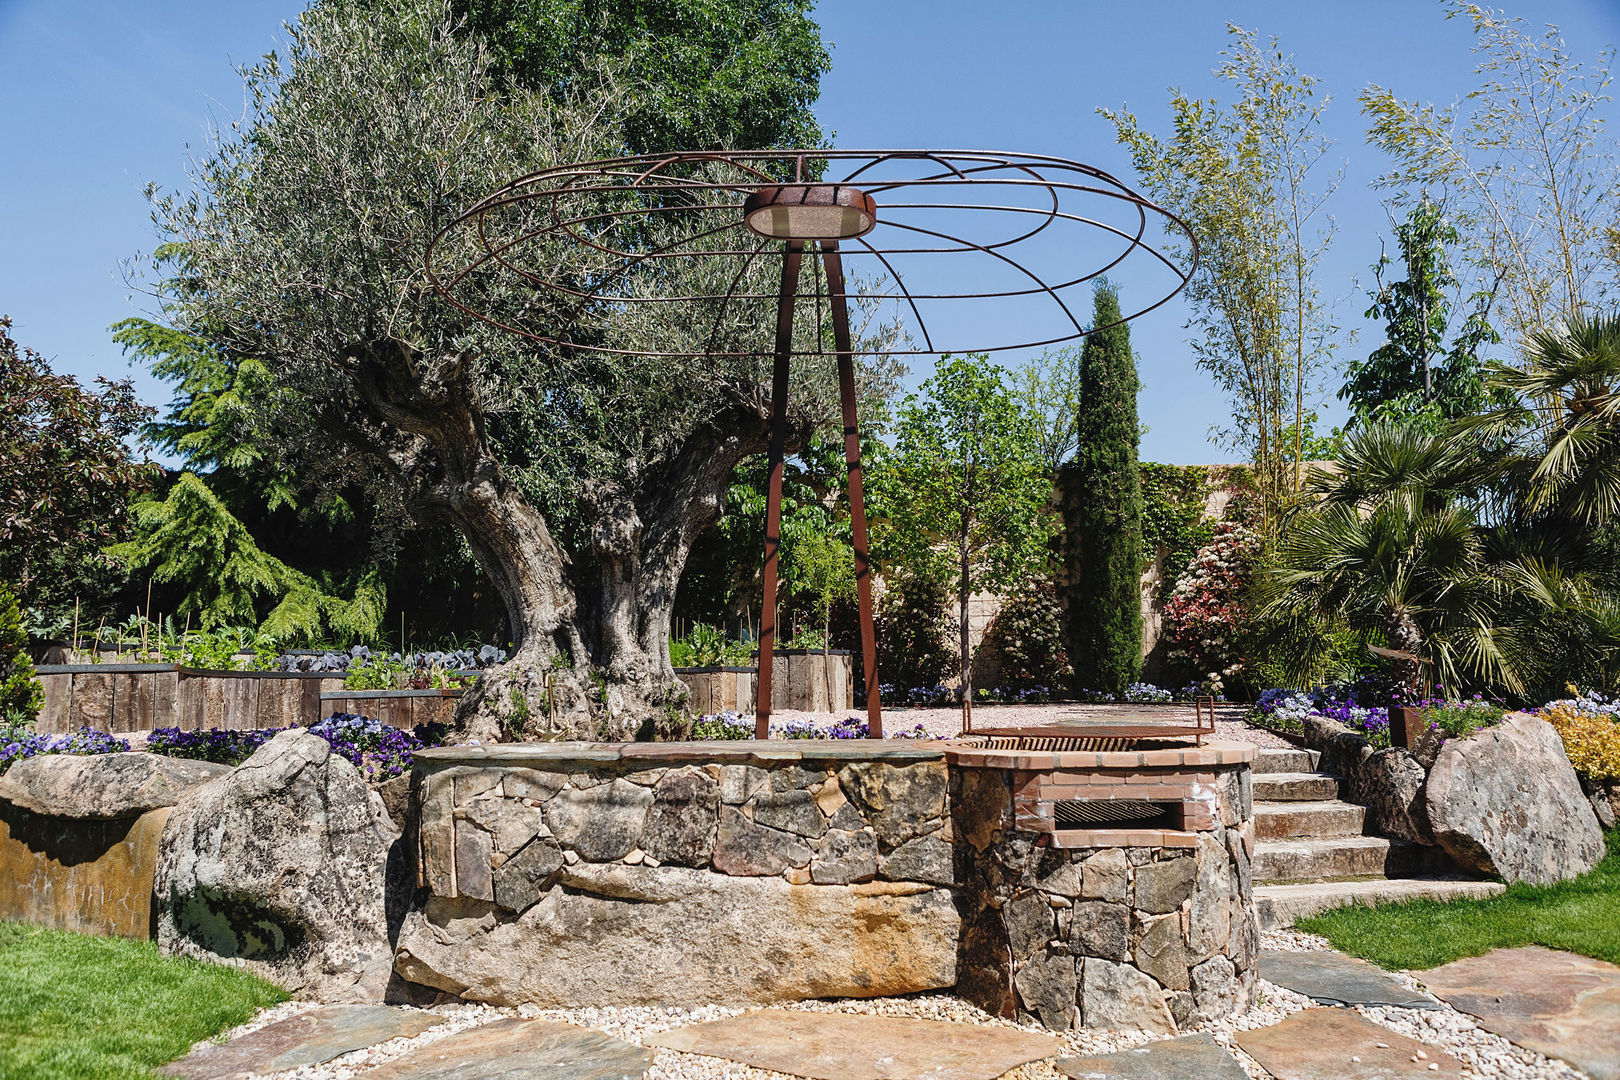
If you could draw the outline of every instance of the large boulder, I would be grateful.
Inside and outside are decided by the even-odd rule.
[[[110,820],[135,817],[154,809],[175,805],[189,790],[232,772],[231,766],[142,752],[89,755],[42,755],[17,761],[0,779],[0,798],[35,814],[78,819]]]
[[[507,1006],[527,1002],[548,1006],[622,1005],[759,1004],[819,997],[869,997],[951,987],[955,982],[959,917],[948,889],[888,882],[829,885],[793,885],[780,876],[733,877],[685,867],[580,864],[564,867],[553,885],[519,916],[490,902],[432,897],[408,914],[399,937],[396,965],[403,979],[472,1000]]]
[[[332,753],[326,741],[296,728],[275,736],[232,773],[190,792],[175,805],[164,828],[154,889],[159,946],[170,953],[235,961],[304,998],[331,1001],[373,1001],[382,999],[390,978],[392,955],[385,902],[390,849],[399,836],[382,803],[348,761]]]
[[[1412,752],[1401,748],[1389,748],[1372,753],[1354,779],[1354,797],[1367,808],[1367,824],[1373,833],[1424,845],[1435,845],[1435,840],[1429,823],[1425,799],[1426,769]]]
[[[1513,882],[1549,883],[1586,873],[1603,857],[1605,846],[1600,826],[1568,760],[1557,732],[1546,722],[1520,713],[1469,737],[1446,741],[1427,780],[1425,803],[1436,842],[1455,860],[1466,867]]]

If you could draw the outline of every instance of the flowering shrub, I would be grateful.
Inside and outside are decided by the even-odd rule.
[[[0,724],[0,775],[8,770],[12,764],[25,758],[49,754],[102,754],[129,751],[128,742],[105,733],[86,728],[70,734],[51,736],[36,734],[28,724],[14,723]]]
[[[1240,599],[1252,575],[1254,560],[1260,549],[1260,536],[1236,522],[1218,522],[1211,541],[1197,551],[1178,579],[1164,610],[1163,624],[1171,657],[1190,666],[1207,692],[1220,693],[1226,680],[1240,673],[1242,665],[1237,650],[1237,635],[1245,614]]]
[[[1620,698],[1606,698],[1599,694],[1577,694],[1576,697],[1547,703],[1538,714],[1550,723],[1560,736],[1572,766],[1586,778],[1596,781],[1620,781]]]
[[[1473,700],[1459,702],[1442,702],[1431,704],[1423,708],[1422,715],[1432,729],[1440,731],[1444,738],[1463,738],[1483,728],[1500,723],[1505,714],[1505,709],[1484,701],[1478,694]]]

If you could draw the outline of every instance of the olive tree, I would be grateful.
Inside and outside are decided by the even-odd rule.
[[[490,739],[543,723],[545,682],[572,735],[621,737],[674,723],[684,696],[668,660],[669,612],[693,539],[719,516],[734,465],[767,445],[769,365],[749,356],[686,361],[543,348],[489,328],[440,300],[423,273],[426,246],[461,209],[509,179],[558,164],[614,156],[621,148],[624,93],[605,72],[572,78],[566,88],[534,86],[501,77],[480,39],[457,24],[441,0],[395,0],[376,4],[318,3],[289,28],[288,48],[245,70],[248,111],[196,164],[193,190],[155,197],[155,219],[168,240],[185,245],[185,275],[162,295],[167,322],[228,335],[232,351],[262,363],[274,381],[257,424],[310,479],[366,480],[375,495],[422,525],[454,525],[502,596],[515,647],[512,659],[464,698],[459,720],[463,736]],[[793,448],[837,413],[830,364],[797,366],[790,439]],[[630,350],[690,347],[682,323],[610,309],[594,334]],[[489,277],[480,302],[543,327],[566,313],[514,278]],[[547,251],[534,269],[560,280],[585,281],[616,267],[605,254]],[[713,328],[723,350],[751,330],[732,315]]]

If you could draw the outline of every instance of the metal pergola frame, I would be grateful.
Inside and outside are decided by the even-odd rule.
[[[1163,305],[1185,286],[1197,266],[1197,241],[1186,223],[1096,167],[1044,155],[958,150],[860,150],[808,149],[651,154],[559,166],[517,178],[460,213],[429,245],[424,263],[428,280],[445,300],[470,316],[551,348],[658,358],[769,357],[772,361],[771,423],[755,737],[769,736],[790,364],[796,356],[824,356],[819,308],[813,349],[794,348],[794,317],[804,256],[821,260],[838,379],[855,563],[869,736],[881,738],[882,726],[856,397],[855,354],[892,356],[996,352],[1059,345],[1134,319]],[[949,346],[934,338],[918,302],[1004,299],[1043,296],[1062,313],[1055,330],[1016,342],[970,342]],[[589,331],[586,316],[601,304],[713,304],[714,325],[702,345],[662,351],[616,347]],[[1172,274],[1175,285],[1155,300],[1106,326],[1085,326],[1065,302],[1064,291],[1093,282],[1141,250]],[[973,292],[920,292],[909,288],[894,263],[899,257],[974,253],[1029,280],[1025,287]],[[1052,283],[1016,259],[1010,249],[1063,227],[1090,229],[1119,241],[1120,251],[1099,267]],[[471,295],[481,275],[509,274],[568,303],[572,314],[542,331],[478,305]],[[622,290],[641,271],[680,258],[720,258],[738,263],[724,293],[635,295]],[[747,218],[763,199],[787,208],[844,206],[872,212],[862,230],[813,237],[762,231]],[[851,337],[849,307],[851,301],[903,301],[921,338],[858,348]],[[520,259],[527,249],[553,244],[573,245],[617,266],[587,286],[526,268]],[[910,211],[979,212],[1028,225],[995,242],[982,242],[901,220]],[[630,246],[639,233],[625,224],[667,213],[709,216],[715,221],[675,241],[643,249]],[[721,348],[717,336],[728,309],[751,304],[774,330],[769,346]],[[741,289],[749,266],[780,244],[780,286],[774,294]],[[893,289],[848,288],[844,254],[871,256]],[[1150,220],[1183,237],[1186,267],[1145,241]],[[512,237],[495,236],[502,211],[539,209],[540,224]],[[1131,222],[1123,227],[1069,207],[1085,197],[1124,207]],[[477,257],[455,265],[446,264],[446,239],[464,232],[474,235]],[[749,246],[694,247],[734,231]],[[1027,200],[962,201],[1003,188]],[[579,212],[574,203],[610,200],[628,204]]]

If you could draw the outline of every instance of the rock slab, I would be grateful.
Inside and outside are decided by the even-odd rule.
[[[1060,1059],[1054,1064],[1060,1073],[1078,1080],[1249,1080],[1242,1066],[1227,1050],[1205,1033],[1155,1042],[1124,1051],[1081,1058]]]
[[[1437,842],[1459,865],[1509,881],[1546,884],[1587,873],[1605,854],[1604,836],[1555,730],[1547,722],[1525,715],[1516,715],[1468,737],[1444,742],[1428,778],[1425,795],[1428,818]]]
[[[1452,1056],[1372,1022],[1345,1008],[1311,1008],[1296,1013],[1277,1025],[1237,1033],[1234,1041],[1278,1080],[1423,1080],[1427,1078],[1461,1078],[1461,1064]]]
[[[587,1028],[549,1021],[507,1018],[460,1032],[428,1045],[363,1074],[369,1080],[527,1080],[534,1077],[549,1080],[642,1080],[653,1061],[653,1051]]]
[[[1535,947],[1496,950],[1416,974],[1432,992],[1456,1008],[1476,1017],[1485,1028],[1523,1047],[1569,1062],[1596,1080],[1620,1080],[1620,967],[1578,955]]]
[[[234,771],[231,766],[144,752],[91,755],[43,755],[18,761],[0,779],[0,798],[36,814],[77,819],[108,820],[133,817],[152,810],[175,805],[190,790]]]
[[[268,1074],[319,1064],[343,1055],[399,1037],[415,1036],[443,1022],[441,1017],[409,1009],[364,1005],[334,1005],[317,1008],[270,1024],[222,1044],[207,1044],[158,1071],[185,1080],[231,1080],[244,1074]]]
[[[816,1080],[891,1080],[902,1077],[927,1077],[931,1080],[992,1080],[1019,1066],[1054,1055],[1062,1049],[1061,1039],[1004,1028],[894,1017],[773,1010],[761,1010],[732,1018],[668,1031],[647,1037],[648,1044],[720,1058]]]
[[[380,799],[372,794],[354,766],[333,752],[325,741],[298,728],[276,735],[232,773],[192,790],[171,810],[163,831],[153,888],[157,939],[163,951],[210,960],[234,960],[303,998],[321,1001],[380,1001],[389,981],[392,957],[385,906],[390,848],[399,837]]]
[[[1415,993],[1375,965],[1333,950],[1298,952],[1262,950],[1259,971],[1261,978],[1311,998],[1320,1004],[1390,1006],[1414,1009],[1438,1009],[1440,1004],[1427,994]]]
[[[536,903],[518,917],[487,902],[431,897],[407,915],[399,937],[395,968],[404,979],[478,1001],[507,1005],[529,1002],[548,1006],[685,1004],[711,1002],[766,1004],[809,997],[869,997],[951,987],[955,982],[959,918],[949,890],[916,884],[873,882],[844,885],[794,885],[780,877],[729,877],[691,868],[579,864],[563,869]],[[703,949],[693,948],[694,928],[701,928]]]

